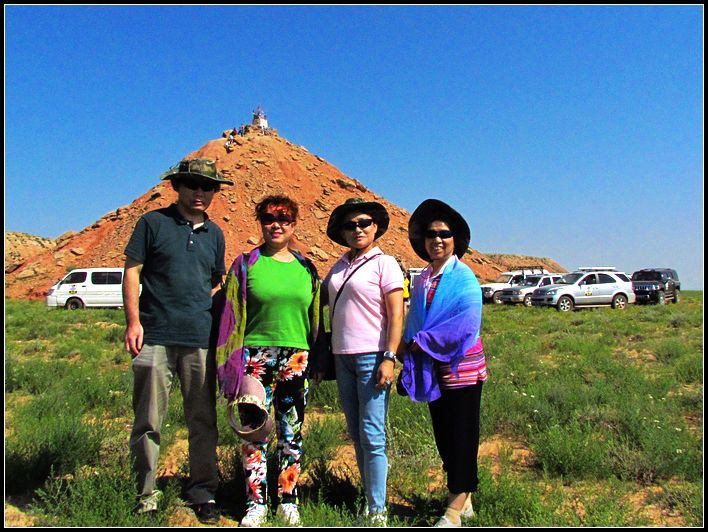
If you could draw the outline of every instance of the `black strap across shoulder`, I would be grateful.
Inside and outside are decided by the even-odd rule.
[[[352,272],[345,280],[342,285],[339,289],[335,298],[332,308],[331,312],[332,318],[334,315],[334,311],[337,302],[346,284],[356,272],[366,264],[370,260],[383,254],[384,253],[379,253],[370,257],[369,257],[361,264],[355,269]]]

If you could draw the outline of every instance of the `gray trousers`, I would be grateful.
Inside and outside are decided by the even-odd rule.
[[[206,349],[176,346],[144,345],[139,355],[133,359],[132,366],[134,377],[133,404],[135,419],[129,443],[137,477],[139,495],[150,495],[155,488],[160,442],[160,431],[167,411],[170,389],[175,373],[180,379],[185,417],[189,435],[189,454],[190,480],[186,489],[186,495],[191,504],[201,504],[213,499],[218,487],[218,472],[216,464],[216,448],[218,436],[216,418],[216,373],[214,355],[208,356]]]

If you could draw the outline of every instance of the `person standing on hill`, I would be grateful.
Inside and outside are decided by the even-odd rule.
[[[430,264],[416,278],[399,354],[404,363],[399,380],[406,394],[415,402],[428,402],[435,440],[447,477],[448,496],[446,510],[434,527],[461,527],[461,518],[474,517],[471,495],[478,487],[477,461],[480,425],[480,405],[483,381],[487,379],[486,361],[480,334],[482,311],[481,289],[472,270],[459,260],[467,250],[470,239],[469,226],[460,214],[442,201],[428,198],[413,212],[409,224],[409,239],[416,254]]]
[[[388,230],[389,216],[384,206],[376,202],[365,202],[357,198],[353,198],[334,209],[328,223],[327,236],[339,245],[349,248],[332,267],[323,284],[326,288],[323,299],[329,306],[331,329],[331,356],[318,355],[313,365],[315,383],[330,375],[333,366],[349,434],[354,443],[357,462],[366,499],[365,515],[370,525],[385,526],[387,522],[386,505],[386,488],[388,468],[385,426],[391,386],[394,378],[395,354],[401,339],[403,316],[403,274],[394,257],[384,254],[375,242]]]
[[[263,236],[263,244],[237,257],[228,272],[225,289],[225,303],[222,309],[216,346],[217,370],[221,390],[228,401],[233,417],[241,417],[239,402],[255,388],[262,392],[261,407],[267,414],[273,405],[277,440],[277,491],[279,503],[275,514],[291,526],[300,526],[298,487],[303,450],[303,426],[308,388],[308,361],[310,349],[318,342],[320,282],[314,263],[291,247],[297,225],[299,206],[288,196],[274,195],[265,198],[257,205],[255,213]],[[241,453],[247,496],[247,513],[240,522],[240,527],[262,527],[266,522],[268,511],[268,474],[267,453],[270,436],[268,429],[246,433],[237,429],[237,423],[235,429],[242,439]],[[250,390],[244,391],[244,382]]]
[[[214,162],[206,159],[182,160],[160,177],[170,180],[178,201],[168,207],[149,212],[140,218],[125,250],[126,257],[123,294],[126,319],[125,348],[131,353],[134,378],[133,403],[135,418],[129,444],[137,477],[139,500],[135,512],[142,514],[156,511],[161,493],[156,487],[161,427],[167,410],[170,387],[176,374],[180,380],[189,439],[190,480],[186,488],[186,495],[200,521],[210,523],[218,522],[219,516],[214,497],[218,486],[216,459],[217,432],[215,404],[216,398],[216,372],[214,355],[208,351],[212,321],[212,297],[220,286],[225,272],[225,240],[222,230],[205,214],[221,184],[234,185],[218,172]]]

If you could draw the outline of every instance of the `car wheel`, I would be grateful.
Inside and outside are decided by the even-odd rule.
[[[75,310],[80,309],[84,307],[84,304],[82,300],[77,298],[71,298],[66,302],[65,307],[68,310]]]
[[[523,304],[527,307],[532,307],[531,294],[529,294],[525,296],[523,300]]]
[[[557,303],[557,310],[561,312],[569,312],[573,310],[574,304],[572,298],[568,296],[562,296]]]
[[[657,297],[657,304],[659,305],[663,305],[666,303],[665,299],[665,295],[664,291],[659,291]]]
[[[501,299],[501,292],[499,291],[497,292],[495,292],[492,299],[495,304],[501,304],[503,303]]]
[[[626,308],[628,302],[627,297],[622,294],[617,294],[613,299],[612,304],[612,308],[615,309],[622,309]]]
[[[680,301],[680,291],[676,289],[673,301],[674,304],[678,304]]]

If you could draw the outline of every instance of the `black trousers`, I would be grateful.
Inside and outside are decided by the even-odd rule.
[[[480,409],[482,381],[477,384],[453,390],[441,390],[442,396],[429,404],[436,444],[443,463],[443,468],[447,475],[447,487],[450,492],[455,494],[477,491],[478,477],[477,459],[479,443]]]

